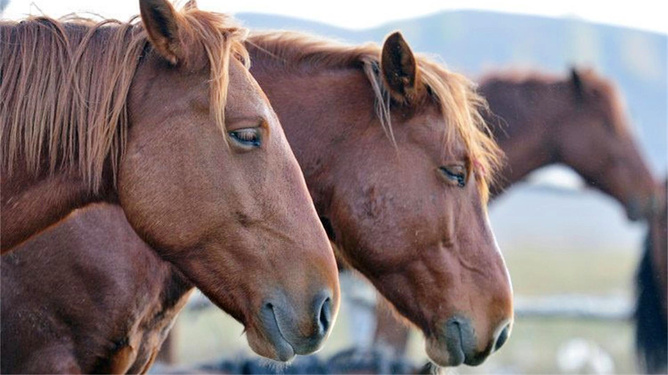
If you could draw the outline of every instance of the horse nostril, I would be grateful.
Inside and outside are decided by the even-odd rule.
[[[329,296],[325,298],[320,307],[319,312],[318,323],[319,321],[320,334],[325,335],[328,331],[331,325],[332,313],[332,302]]]
[[[501,348],[505,343],[507,340],[509,336],[510,330],[510,323],[506,323],[505,327],[503,328],[496,339],[493,351],[495,352]]]

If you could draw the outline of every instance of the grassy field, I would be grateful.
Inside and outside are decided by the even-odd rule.
[[[559,357],[567,366],[575,366],[581,361],[597,358],[598,365],[611,370],[615,373],[636,373],[633,357],[633,327],[629,322],[559,319],[520,318],[515,321],[513,332],[507,344],[481,366],[472,368],[467,366],[447,370],[450,374],[499,373],[591,373],[592,364],[583,364],[578,368],[559,367]],[[579,293],[632,296],[632,279],[639,254],[627,252],[573,252],[539,252],[526,250],[506,254],[506,261],[512,277],[515,295],[527,296]],[[215,308],[201,313],[184,312],[178,320],[178,359],[181,364],[193,364],[217,360],[224,357],[252,356],[243,334],[243,327]],[[332,335],[320,354],[327,357],[354,344],[350,339],[348,319],[344,314],[340,314]],[[421,334],[413,331],[410,341],[409,356],[416,361],[426,360]]]

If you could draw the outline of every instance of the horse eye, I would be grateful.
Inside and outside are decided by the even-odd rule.
[[[439,170],[442,174],[447,180],[457,184],[458,186],[462,188],[466,186],[466,170],[463,166],[459,165],[451,165],[447,166],[440,166]]]
[[[245,128],[232,131],[228,132],[229,137],[242,146],[247,147],[252,147],[256,148],[261,146],[262,142],[261,132],[259,127],[255,127],[253,128]]]

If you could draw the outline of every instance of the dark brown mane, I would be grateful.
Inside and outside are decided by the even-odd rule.
[[[107,20],[99,22],[78,18],[64,22],[44,17],[36,17],[17,22],[0,22],[0,87],[2,128],[0,134],[2,172],[10,175],[18,165],[36,175],[46,167],[52,174],[56,169],[79,173],[94,192],[99,189],[105,164],[110,161],[112,175],[115,181],[117,168],[124,151],[128,129],[127,96],[136,70],[149,45],[143,26],[134,19],[129,23]],[[245,30],[234,26],[226,15],[203,12],[193,9],[179,13],[180,29],[187,40],[186,46],[202,46],[209,60],[211,72],[211,113],[222,128],[227,89],[227,69],[229,57],[233,54],[245,58],[246,52],[241,43],[245,37]]]
[[[559,75],[542,71],[533,70],[529,69],[525,70],[521,69],[507,69],[491,72],[486,72],[477,80],[482,84],[492,81],[499,80],[506,82],[510,82],[518,84],[521,83],[529,83],[546,84],[555,83],[563,80],[565,78]]]
[[[455,133],[463,140],[471,160],[477,166],[481,176],[479,185],[484,197],[487,197],[487,187],[500,163],[501,155],[480,113],[486,106],[485,100],[476,93],[474,85],[462,75],[447,70],[437,63],[422,54],[416,56],[420,69],[420,78],[434,99],[438,102],[446,124],[453,125],[446,128],[446,146],[452,145]],[[248,43],[274,57],[273,63],[282,65],[287,69],[300,69],[307,72],[311,69],[320,69],[324,68],[337,69],[357,68],[364,71],[374,91],[376,98],[378,116],[389,138],[394,142],[390,112],[390,96],[385,90],[378,73],[379,60],[381,50],[378,45],[371,43],[358,46],[350,46],[296,32],[273,31],[253,34],[248,38]]]

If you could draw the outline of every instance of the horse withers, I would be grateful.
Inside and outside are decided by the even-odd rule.
[[[225,16],[191,8],[179,13],[165,0],[139,0],[143,23],[90,22],[84,21],[60,22],[44,17],[0,24],[0,66],[2,73],[0,115],[2,119],[2,248],[5,252],[60,219],[75,208],[94,201],[107,201],[120,205],[134,231],[208,297],[245,326],[250,346],[259,354],[277,360],[288,360],[296,354],[309,354],[321,346],[336,315],[339,302],[337,270],[331,247],[317,216],[298,165],[268,100],[248,71],[248,56],[243,44],[245,32]],[[39,297],[29,289],[21,298],[27,300]],[[43,272],[29,275],[38,281],[47,278]],[[8,319],[2,319],[3,336]]]

